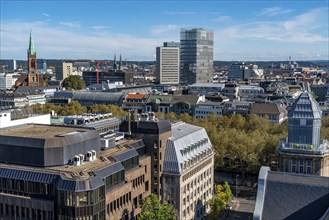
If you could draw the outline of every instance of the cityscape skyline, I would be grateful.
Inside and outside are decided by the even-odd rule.
[[[1,46],[0,55],[1,59],[26,59],[26,52],[28,45],[28,37],[31,28],[39,58],[54,59],[113,59],[114,54],[122,54],[123,59],[142,61],[155,61],[156,47],[167,41],[180,41],[180,28],[191,27],[212,29],[214,33],[214,60],[229,61],[233,60],[246,61],[286,61],[290,55],[293,60],[329,60],[328,15],[328,1],[315,1],[317,2],[300,1],[297,6],[296,1],[263,2],[257,1],[246,2],[238,1],[229,2],[225,1],[218,2],[212,1],[201,2],[196,0],[188,3],[184,1],[163,1],[155,3],[146,1],[133,2],[129,1],[113,1],[107,2],[103,1],[92,3],[88,1],[73,1],[65,2],[66,7],[54,1],[42,2],[38,1],[20,2],[1,1]],[[26,13],[26,8],[34,8],[30,13]]]

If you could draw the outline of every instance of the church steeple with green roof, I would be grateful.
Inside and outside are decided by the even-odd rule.
[[[36,52],[32,36],[32,32],[30,29],[30,32],[29,45],[28,52],[29,54],[34,55],[36,54]]]

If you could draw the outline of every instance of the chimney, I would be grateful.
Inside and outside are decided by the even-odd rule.
[[[130,109],[128,112],[128,133],[131,134],[131,115],[132,113]]]

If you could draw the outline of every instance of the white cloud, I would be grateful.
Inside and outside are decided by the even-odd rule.
[[[231,20],[231,16],[220,16],[216,18],[211,21],[218,22],[223,22]]]
[[[160,35],[170,32],[174,30],[176,31],[178,27],[176,26],[178,25],[174,25],[171,24],[167,25],[160,25],[156,26],[151,29],[151,34],[154,35]]]
[[[42,13],[42,15],[46,17],[50,17],[50,15],[46,13]]]
[[[99,25],[95,26],[90,27],[96,31],[102,31],[107,30],[111,28],[110,26],[102,26]]]
[[[79,28],[81,26],[80,23],[81,22],[59,22],[60,25],[69,27],[74,28]]]
[[[288,20],[282,21],[269,21],[253,22],[229,27],[219,31],[220,35],[228,39],[258,39],[275,41],[286,42],[300,43],[304,43],[327,42],[329,39],[328,34],[319,34],[323,30],[328,30],[328,22],[327,24],[328,13],[326,10],[321,8],[322,9],[315,9],[308,12],[300,15]]]
[[[136,37],[128,34],[112,33],[104,32],[101,36],[95,32],[82,33],[80,29],[67,29],[61,26],[55,26],[46,22],[19,22],[1,21],[1,31],[0,35],[1,39],[1,58],[26,59],[26,50],[28,46],[29,30],[32,27],[34,41],[37,51],[38,57],[52,59],[65,59],[69,58],[78,59],[107,59],[112,59],[114,53],[121,52],[124,59],[133,60],[154,60],[153,54],[155,53],[155,48],[169,39],[159,37],[155,38],[145,37]]]
[[[291,9],[285,9],[278,7],[273,7],[269,8],[265,8],[261,10],[262,11],[256,14],[260,16],[262,15],[271,16],[273,16],[282,14],[286,14],[291,12],[295,10]]]

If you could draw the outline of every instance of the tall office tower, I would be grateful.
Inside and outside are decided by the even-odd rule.
[[[164,46],[156,48],[156,57],[157,79],[157,83],[160,84],[179,84],[179,80],[180,60],[180,54],[179,43],[177,42],[166,42],[165,41]]]
[[[181,34],[180,57],[180,84],[186,85],[196,83],[207,83],[212,82],[213,64],[213,32],[202,28],[194,28],[190,29],[181,29]]]

